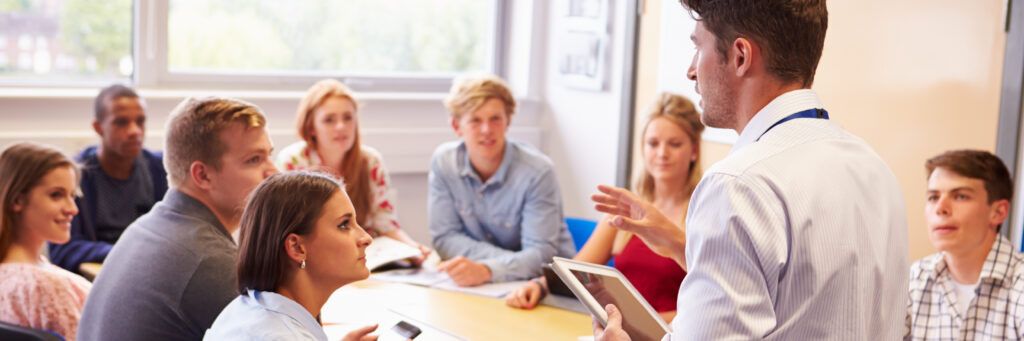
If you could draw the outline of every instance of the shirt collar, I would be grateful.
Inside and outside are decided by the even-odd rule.
[[[218,232],[230,240],[234,241],[230,234],[222,223],[210,209],[202,203],[196,199],[175,188],[170,188],[162,200],[172,209],[185,213],[189,216],[199,219],[216,227]]]
[[[1002,235],[998,235],[991,249],[986,257],[982,270],[979,277],[979,282],[989,278],[1000,285],[1005,281],[1010,271],[1010,267],[1015,266],[1012,260],[1014,256],[1014,248],[1011,242]],[[937,259],[930,267],[926,267],[925,270],[929,279],[934,280],[946,271],[948,267],[944,257],[944,252]]]
[[[1012,243],[1004,236],[1000,234],[997,238],[987,256],[981,273],[980,278],[990,278],[1000,283],[1004,282],[1009,274],[1015,252]]]
[[[320,340],[326,340],[326,336],[321,325],[316,320],[305,308],[296,302],[284,296],[274,292],[248,290],[247,295],[254,304],[267,310],[287,316],[297,322],[304,328]]]
[[[511,139],[506,138],[505,143],[505,149],[503,155],[501,164],[496,173],[486,182],[489,184],[500,184],[504,181],[512,162],[513,149],[516,147]],[[464,141],[459,144],[459,154],[461,155],[461,159],[459,163],[459,174],[463,177],[470,177],[480,181],[479,175],[475,171],[470,163],[469,154]]]
[[[732,149],[734,151],[738,150],[754,142],[770,128],[774,124],[789,115],[805,110],[819,108],[823,108],[823,104],[820,100],[815,91],[808,89],[800,89],[787,92],[775,98],[754,115],[743,129]]]

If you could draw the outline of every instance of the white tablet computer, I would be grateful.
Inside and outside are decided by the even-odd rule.
[[[553,267],[556,273],[566,284],[583,304],[598,320],[603,326],[607,324],[607,316],[604,307],[609,304],[616,304],[623,316],[623,328],[630,336],[632,340],[661,340],[663,336],[669,332],[668,326],[628,280],[617,269],[607,266],[580,262],[560,257],[553,257]]]

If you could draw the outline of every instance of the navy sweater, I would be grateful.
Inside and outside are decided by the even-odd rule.
[[[96,146],[90,146],[81,152],[76,159],[82,169],[82,178],[80,184],[82,195],[75,200],[79,213],[72,221],[70,242],[61,245],[55,244],[49,244],[49,253],[51,262],[65,269],[77,273],[81,263],[90,262],[102,262],[110,251],[113,245],[105,241],[98,240],[95,221],[97,212],[97,191],[96,186],[97,178],[103,171],[99,164]],[[147,150],[143,149],[142,154],[149,169],[154,189],[154,202],[159,202],[168,190],[167,175],[162,163],[162,153]]]

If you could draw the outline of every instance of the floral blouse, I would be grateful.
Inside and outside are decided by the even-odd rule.
[[[82,277],[51,264],[42,266],[24,263],[0,263],[0,316],[0,321],[57,334],[70,341],[75,340],[78,325],[88,292],[91,288],[91,283]]]
[[[400,228],[394,204],[396,194],[392,188],[390,179],[379,152],[371,147],[363,145],[362,151],[367,161],[373,201],[364,228],[374,237]],[[277,167],[282,170],[301,170],[316,169],[322,167],[323,163],[316,151],[308,148],[305,141],[299,141],[286,147],[278,153],[276,160]]]

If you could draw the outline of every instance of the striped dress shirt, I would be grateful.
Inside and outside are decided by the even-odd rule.
[[[910,298],[907,304],[907,333],[904,340],[999,340],[1024,339],[1024,271],[1024,256],[1015,251],[1011,242],[1000,234],[987,256],[981,272],[979,284],[975,290],[976,295],[965,312],[959,311],[953,281],[942,253],[934,254],[914,263],[910,272]]]
[[[689,272],[678,293],[678,313],[672,323],[671,340],[740,340],[763,339],[804,340],[830,339],[869,340],[893,340],[902,336],[907,295],[907,227],[904,204],[896,178],[884,162],[863,140],[843,130],[835,121],[806,118],[790,120],[773,128],[769,127],[793,113],[823,107],[813,90],[796,90],[779,96],[758,112],[743,130],[729,155],[709,169],[696,189],[688,209],[686,259]]]

